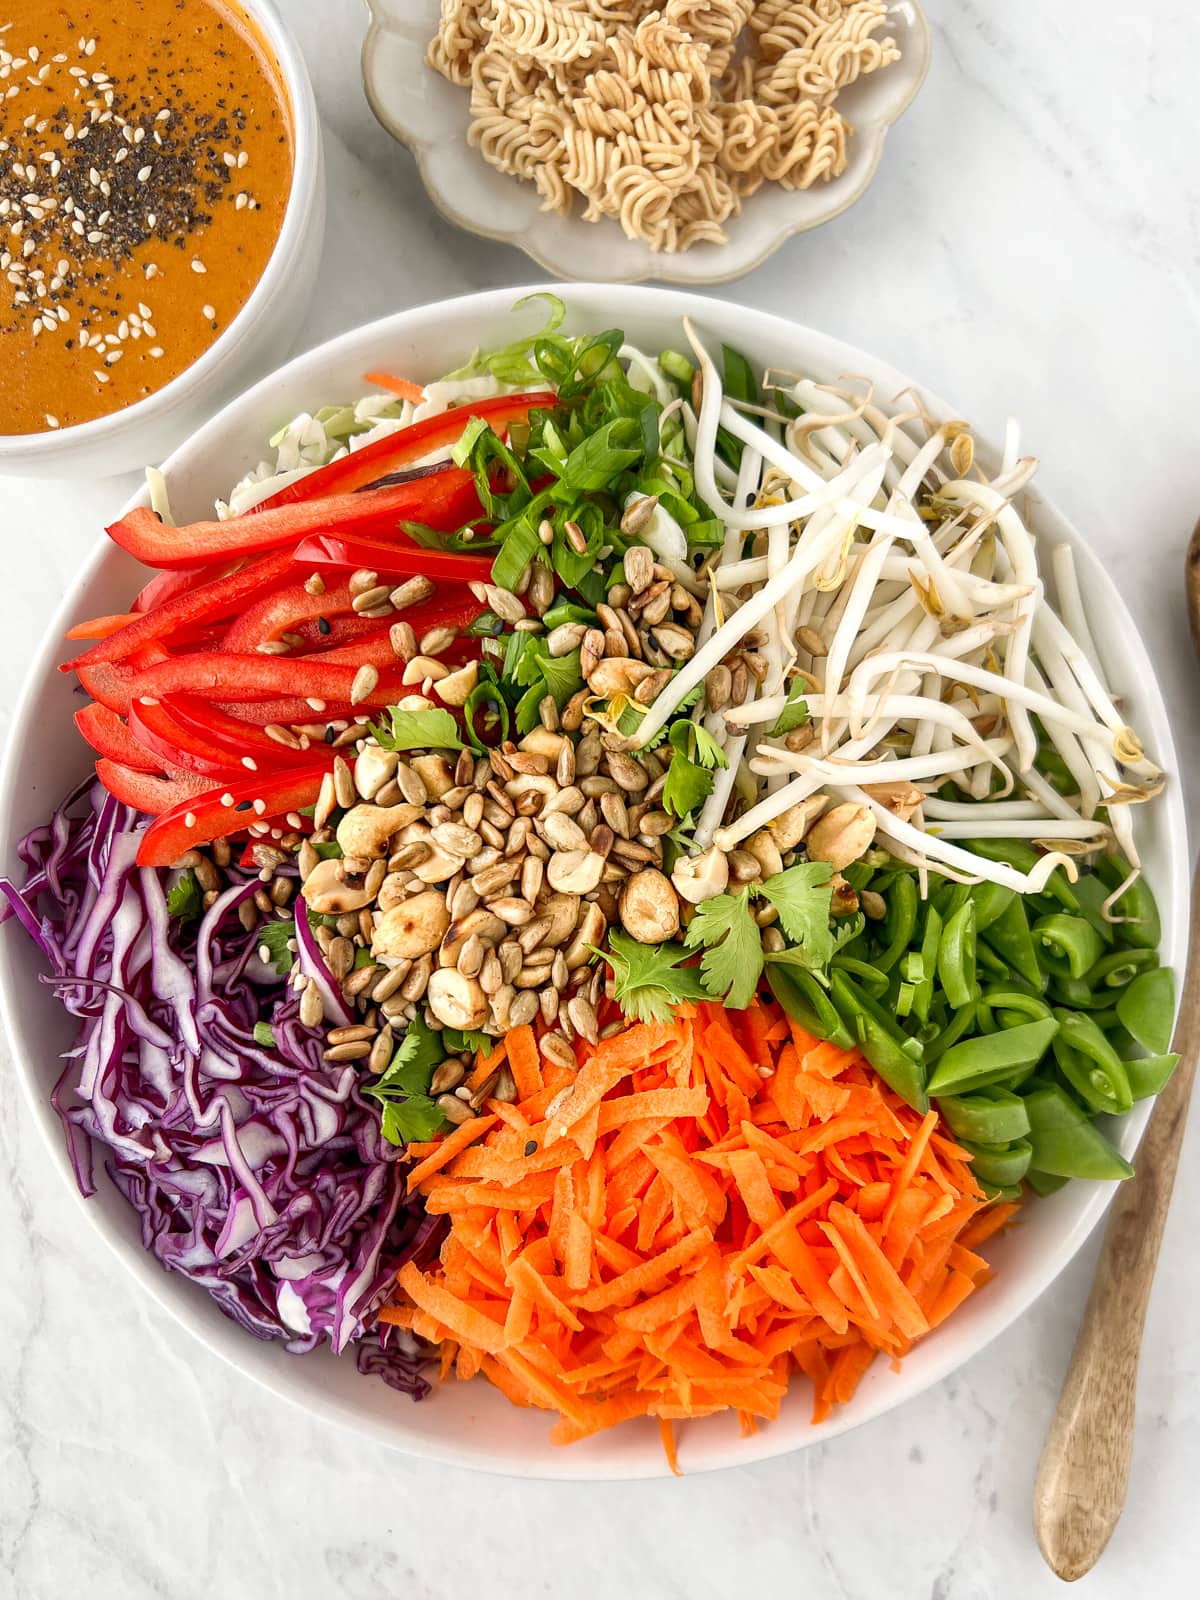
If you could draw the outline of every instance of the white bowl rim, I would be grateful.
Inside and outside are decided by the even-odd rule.
[[[449,1438],[401,1437],[384,1409],[369,1419],[345,1414],[327,1394],[302,1392],[286,1377],[288,1356],[268,1369],[245,1365],[239,1355],[248,1336],[233,1327],[237,1341],[211,1335],[194,1312],[193,1285],[176,1281],[149,1253],[125,1239],[109,1224],[102,1211],[79,1194],[56,1116],[47,1105],[32,1052],[17,1027],[8,962],[0,962],[0,1007],[23,1092],[59,1172],[100,1237],[170,1316],[229,1366],[291,1404],[415,1458],[518,1478],[588,1481],[632,1481],[669,1475],[658,1448],[645,1449],[635,1466],[614,1470],[612,1463],[574,1451],[553,1451],[551,1471],[544,1460]],[[723,312],[750,319],[763,337],[804,338],[835,358],[844,372],[876,374],[895,393],[917,388],[931,413],[951,418],[963,414],[882,361],[834,337],[771,313],[675,288],[536,283],[449,298],[404,310],[347,331],[298,356],[230,402],[198,428],[162,465],[168,476],[231,424],[236,414],[267,401],[278,384],[318,370],[351,341],[382,348],[412,325],[465,309],[502,319],[522,297],[547,292],[592,303],[582,309],[611,323],[623,309],[612,300],[661,301],[663,321],[689,316],[701,325],[720,325]],[[1079,1215],[1054,1252],[1046,1254],[966,1343],[938,1330],[920,1346],[927,1353],[918,1378],[907,1368],[858,1415],[844,1407],[826,1422],[796,1430],[780,1420],[686,1467],[689,1475],[751,1464],[819,1444],[874,1420],[947,1377],[1013,1325],[1065,1270],[1099,1222],[1116,1192],[1116,1185],[1076,1181],[1072,1189],[1089,1192]],[[101,537],[60,604],[22,685],[0,768],[0,861],[15,858],[11,828],[14,797],[22,780],[19,753],[39,730],[36,715],[37,685],[56,668],[59,638],[73,619],[77,592],[95,577],[115,550]],[[1089,579],[1102,589],[1121,623],[1129,678],[1148,686],[1148,707],[1158,754],[1169,776],[1180,770],[1162,693],[1142,637],[1111,578],[1076,530],[1049,499],[1034,495],[1034,502],[1075,540],[1089,562]],[[1174,863],[1188,876],[1190,853],[1181,785],[1171,782],[1158,802],[1164,811],[1163,830]],[[1187,892],[1173,899],[1174,916],[1163,924],[1163,949],[1171,952],[1178,979],[1187,947]],[[1142,1100],[1122,1120],[1116,1139],[1126,1157],[1134,1155],[1154,1103]],[[144,487],[123,506],[121,514],[148,501]]]
[[[932,32],[920,0],[903,0],[913,17],[917,70],[905,92],[897,98],[887,114],[868,131],[855,130],[855,137],[869,140],[870,158],[858,181],[847,188],[825,212],[780,227],[774,237],[752,259],[735,266],[722,267],[716,258],[711,270],[689,270],[686,276],[678,276],[671,267],[680,258],[649,250],[643,268],[604,281],[631,286],[649,282],[686,288],[731,284],[761,267],[788,239],[831,222],[855,205],[870,187],[881,163],[888,134],[914,102],[927,79],[932,57]],[[540,267],[557,278],[579,282],[552,255],[539,246],[532,232],[523,228],[493,229],[460,211],[449,194],[433,179],[428,158],[436,142],[422,135],[419,125],[402,122],[385,107],[379,94],[372,63],[379,37],[391,29],[397,17],[394,8],[407,0],[364,0],[371,20],[362,47],[362,76],[365,95],[379,124],[413,156],[425,190],[436,210],[447,222],[468,233],[519,249]],[[840,179],[835,179],[826,192],[833,192]],[[703,258],[690,256],[692,262]]]
[[[296,254],[321,174],[319,117],[305,59],[274,0],[230,0],[258,27],[276,60],[289,103],[293,133],[293,171],[282,223],[268,260],[248,299],[213,343],[162,388],[127,407],[69,427],[29,434],[0,434],[0,467],[17,471],[78,448],[94,448],[153,419],[157,413],[173,409],[204,384],[210,376],[242,343],[275,293],[276,285]]]

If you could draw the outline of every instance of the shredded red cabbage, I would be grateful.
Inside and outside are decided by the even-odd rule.
[[[258,955],[259,933],[243,929],[237,909],[260,885],[255,871],[229,868],[230,885],[198,922],[184,923],[168,914],[165,873],[136,866],[138,838],[146,820],[88,781],[20,843],[25,884],[0,880],[0,922],[13,915],[45,954],[60,1001],[81,1026],[50,1100],[61,1117],[80,1191],[94,1193],[93,1152],[102,1147],[109,1175],[140,1216],[143,1244],[167,1267],[201,1286],[230,1317],[259,1339],[282,1339],[291,1352],[307,1352],[326,1339],[337,1354],[357,1343],[359,1367],[418,1399],[429,1391],[420,1369],[427,1355],[406,1333],[366,1325],[405,1260],[427,1266],[437,1253],[442,1226],[405,1197],[397,1150],[381,1137],[377,1108],[360,1094],[356,1066],[322,1061],[322,1034],[300,1023],[297,995]],[[302,969],[324,968],[318,946],[301,934]],[[256,1043],[254,1026],[268,1023],[275,1045]]]

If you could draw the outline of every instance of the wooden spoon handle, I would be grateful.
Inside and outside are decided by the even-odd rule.
[[[1049,1566],[1060,1578],[1071,1582],[1086,1573],[1101,1554],[1120,1516],[1126,1493],[1133,1442],[1137,1365],[1146,1309],[1174,1182],[1200,1046],[1200,868],[1193,882],[1189,955],[1182,1002],[1174,1044],[1183,1059],[1158,1099],[1136,1157],[1136,1174],[1119,1188],[1066,1378],[1041,1458],[1034,1494],[1034,1524],[1039,1546]]]

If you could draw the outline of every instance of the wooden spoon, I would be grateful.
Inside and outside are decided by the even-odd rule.
[[[1157,1101],[1137,1154],[1136,1175],[1120,1185],[1067,1374],[1042,1455],[1034,1492],[1034,1524],[1039,1546],[1049,1566],[1062,1580],[1073,1581],[1087,1573],[1105,1548],[1123,1509],[1132,1456],[1137,1367],[1146,1310],[1181,1148],[1200,1047],[1200,867],[1193,882],[1188,959],[1174,1045],[1182,1061]],[[1189,544],[1186,568],[1187,601],[1194,644],[1200,654],[1200,522]]]

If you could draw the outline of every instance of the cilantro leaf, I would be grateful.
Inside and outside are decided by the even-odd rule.
[[[382,1100],[427,1095],[434,1072],[447,1053],[441,1034],[430,1029],[419,1013],[410,1023],[389,1065],[374,1083],[364,1086],[364,1092]]]
[[[707,769],[725,768],[729,765],[724,751],[714,738],[701,724],[691,723],[691,728],[694,747],[694,759]]]
[[[387,715],[390,721],[390,727],[381,724],[373,725],[371,731],[381,748],[390,751],[399,751],[411,749],[463,749],[456,722],[450,712],[440,709],[405,711],[389,706]]]
[[[722,749],[707,731],[687,718],[680,718],[671,725],[668,737],[673,750],[662,798],[664,807],[679,818],[686,817],[706,800],[713,790],[712,768],[727,766],[727,760]]]
[[[482,1032],[459,1030],[447,1027],[441,1032],[445,1054],[458,1054],[469,1050],[473,1052],[480,1051],[486,1056],[490,1056],[496,1045],[496,1039]]]
[[[195,874],[191,869],[187,869],[180,876],[176,883],[167,891],[167,908],[169,915],[183,921],[198,920],[202,915],[204,893]]]
[[[426,1141],[434,1137],[446,1124],[446,1118],[437,1103],[425,1095],[416,1095],[404,1100],[389,1100],[383,1107],[381,1122],[383,1136],[394,1145],[405,1145],[409,1143]]]
[[[776,907],[783,932],[793,944],[802,948],[814,967],[824,969],[834,954],[834,940],[829,925],[832,896],[831,869],[828,863],[820,861],[802,862],[771,877],[758,887],[758,892]]]
[[[685,943],[690,950],[702,946],[701,975],[710,996],[723,999],[732,1009],[745,1009],[753,998],[763,967],[763,955],[760,931],[750,911],[748,889],[735,895],[723,894],[706,900],[699,905],[685,933]]]
[[[276,1044],[275,1036],[269,1024],[260,1021],[254,1025],[253,1036],[256,1043],[265,1048],[274,1048]]]
[[[663,808],[682,820],[702,805],[713,791],[714,781],[712,774],[677,750],[670,762],[662,795]]]
[[[614,983],[614,996],[626,1016],[642,1022],[670,1022],[676,1005],[683,1001],[707,998],[696,969],[678,965],[688,957],[683,947],[675,943],[647,946],[618,931],[610,931],[608,938],[608,949],[595,952],[611,966]]]
[[[789,689],[785,705],[775,724],[770,731],[769,737],[782,737],[796,728],[808,723],[810,719],[807,703],[803,696],[809,691],[802,679],[795,679]]]
[[[290,971],[295,959],[293,951],[288,948],[289,942],[296,938],[296,930],[294,918],[266,922],[258,931],[258,947],[261,952],[265,948],[268,953],[264,959],[266,963],[272,965],[277,974],[284,976]]]

